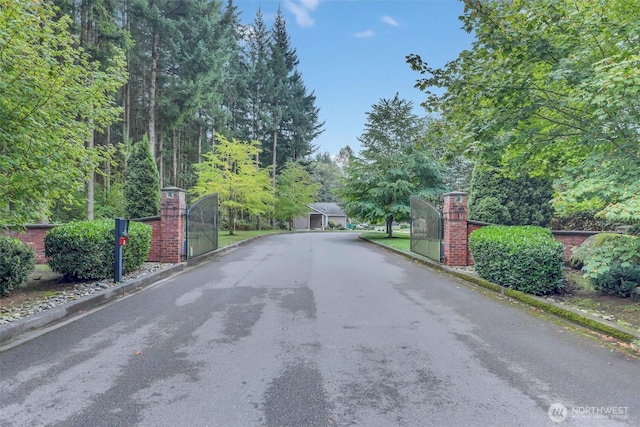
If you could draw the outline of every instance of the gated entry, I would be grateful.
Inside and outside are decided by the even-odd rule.
[[[411,197],[410,201],[411,209],[411,224],[410,247],[411,251],[429,258],[438,262],[443,262],[442,240],[443,234],[442,217],[439,211],[428,202],[418,197]]]
[[[187,209],[186,222],[186,258],[188,259],[214,250],[218,248],[218,194],[212,194],[204,197],[196,202],[194,205]]]

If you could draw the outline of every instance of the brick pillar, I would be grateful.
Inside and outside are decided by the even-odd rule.
[[[169,187],[161,189],[161,196],[160,253],[160,262],[171,263],[178,263],[182,261],[184,252],[185,226],[186,222],[185,218],[186,208],[185,190],[174,187]]]
[[[467,193],[459,192],[452,192],[444,195],[443,219],[443,226],[444,264],[451,266],[467,266],[468,241],[467,232],[467,220],[468,216],[467,205]]]

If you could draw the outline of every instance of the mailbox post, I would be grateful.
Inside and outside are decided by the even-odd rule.
[[[122,281],[123,259],[122,255],[123,253],[123,246],[128,242],[128,228],[129,220],[119,218],[115,218],[115,234],[114,257],[114,282],[118,283]]]

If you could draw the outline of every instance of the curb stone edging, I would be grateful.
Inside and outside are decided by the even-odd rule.
[[[640,340],[640,333],[622,327],[618,325],[607,324],[597,320],[589,318],[579,311],[570,307],[549,301],[543,298],[504,287],[478,277],[472,276],[435,262],[419,255],[406,252],[377,242],[366,238],[359,235],[360,239],[379,246],[389,251],[432,268],[493,291],[510,297],[530,306],[537,308],[562,319],[570,322],[610,336],[630,344],[634,340]]]
[[[149,274],[145,276],[122,283],[120,286],[114,286],[86,296],[79,299],[16,321],[11,323],[6,324],[0,327],[0,345],[4,345],[14,340],[23,334],[41,328],[52,325],[68,317],[109,302],[123,295],[148,286],[156,282],[184,270],[184,264],[180,263]]]
[[[0,347],[10,343],[26,333],[50,326],[83,311],[97,307],[124,295],[146,287],[158,281],[179,273],[226,254],[234,249],[271,234],[252,237],[218,249],[209,253],[198,256],[184,262],[170,266],[141,277],[123,283],[119,286],[114,286],[86,296],[79,299],[10,323],[0,326]]]

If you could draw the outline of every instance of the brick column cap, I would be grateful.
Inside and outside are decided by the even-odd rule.
[[[185,192],[187,191],[183,189],[178,187],[165,187],[160,190],[163,192],[167,192],[171,191],[178,192]]]
[[[469,194],[466,192],[453,191],[453,192],[446,193],[442,196],[465,196]]]

